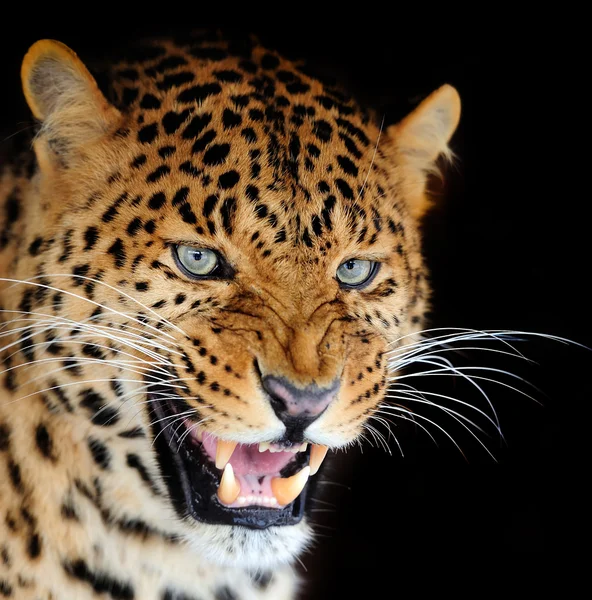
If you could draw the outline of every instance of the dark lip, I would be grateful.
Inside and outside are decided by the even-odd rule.
[[[241,526],[253,529],[265,529],[272,526],[286,526],[298,524],[304,517],[308,484],[298,498],[283,508],[268,508],[256,506],[241,508],[228,508],[219,503],[216,493],[222,473],[204,456],[202,450],[186,437],[183,441],[177,432],[178,424],[168,427],[166,419],[171,413],[167,408],[166,401],[158,399],[158,390],[154,388],[154,393],[149,394],[149,406],[153,437],[161,472],[176,511],[182,518],[191,517],[197,521],[210,524]],[[294,462],[289,464],[285,470],[297,468]],[[305,460],[309,461],[307,452]],[[286,476],[291,473],[281,473]],[[180,397],[179,402],[184,403]]]

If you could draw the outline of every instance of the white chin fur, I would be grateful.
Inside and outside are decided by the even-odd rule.
[[[192,550],[202,556],[208,561],[221,566],[259,570],[274,569],[282,565],[291,564],[300,553],[305,550],[311,541],[311,528],[303,521],[297,525],[278,527],[272,527],[262,530],[258,530],[237,526],[198,524],[193,523],[194,534],[185,536],[185,540]]]

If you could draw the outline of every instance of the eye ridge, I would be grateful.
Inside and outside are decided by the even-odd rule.
[[[234,277],[235,273],[234,269],[230,266],[223,256],[216,250],[211,248],[192,246],[188,244],[173,244],[172,249],[174,262],[182,273],[189,278],[196,280],[221,279],[230,279]],[[215,257],[216,261],[212,269],[207,273],[201,274],[192,272],[183,262],[180,255],[180,250],[184,248],[198,252],[211,252]]]
[[[349,290],[358,290],[366,288],[374,279],[380,268],[381,264],[380,262],[363,259],[350,258],[342,262],[339,266],[336,273],[335,278],[342,289]],[[370,269],[365,279],[356,283],[349,283],[341,280],[338,275],[339,269],[344,266],[355,261],[370,263]]]

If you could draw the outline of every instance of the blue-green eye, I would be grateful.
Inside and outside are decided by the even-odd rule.
[[[341,264],[337,270],[336,275],[337,280],[345,287],[355,288],[364,287],[364,285],[370,282],[377,270],[377,264],[373,261],[357,259],[350,259]]]
[[[212,275],[217,269],[219,265],[219,259],[216,253],[209,249],[201,248],[197,248],[185,245],[180,245],[176,247],[176,255],[180,264],[190,275],[201,276],[205,276]]]

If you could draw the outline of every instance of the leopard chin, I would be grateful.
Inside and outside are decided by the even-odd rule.
[[[279,527],[275,526],[260,530],[237,526],[211,525],[188,520],[183,523],[193,531],[184,538],[186,545],[194,552],[208,561],[220,566],[253,570],[272,570],[284,565],[291,565],[301,553],[309,548],[313,540],[312,528],[304,519],[297,524]]]

